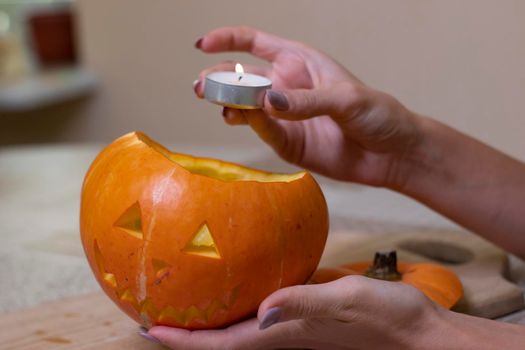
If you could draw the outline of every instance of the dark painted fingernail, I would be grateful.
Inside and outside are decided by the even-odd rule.
[[[194,48],[201,49],[203,40],[205,38],[201,37],[197,39],[194,45],[196,47]]]
[[[267,94],[269,101],[273,107],[277,110],[282,111],[286,111],[289,109],[289,105],[287,97],[281,92],[273,90],[269,90],[268,89]]]
[[[162,344],[159,340],[148,333],[148,331],[144,328],[140,328],[139,332],[139,335],[148,340],[155,343]]]
[[[198,94],[198,93],[201,83],[200,79],[198,79],[193,82],[193,88],[195,93]]]
[[[273,307],[266,311],[266,312],[262,318],[261,323],[260,321],[259,329],[262,330],[267,328],[278,322],[279,322],[280,319],[282,314],[282,309],[279,307]]]

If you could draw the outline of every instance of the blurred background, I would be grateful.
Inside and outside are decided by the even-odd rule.
[[[225,54],[206,56],[193,48],[194,41],[209,30],[219,26],[248,24],[281,36],[303,41],[328,52],[370,85],[393,94],[412,109],[440,120],[469,133],[521,159],[525,159],[524,112],[521,104],[525,94],[525,2],[518,0],[485,1],[475,0],[388,1],[308,0],[303,1],[271,0],[262,2],[197,0],[189,1],[157,0],[153,1],[123,0],[19,1],[0,1],[0,144],[67,142],[107,142],[131,130],[141,130],[163,142],[174,144],[191,142],[204,145],[257,146],[261,144],[247,128],[231,128],[223,124],[219,108],[195,98],[191,84],[201,69],[226,59],[261,63],[243,54]]]

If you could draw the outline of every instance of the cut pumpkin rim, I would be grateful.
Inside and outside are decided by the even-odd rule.
[[[202,176],[225,182],[247,182],[251,181],[265,183],[289,183],[303,178],[308,173],[305,171],[294,173],[273,173],[257,169],[251,168],[245,166],[216,159],[203,157],[199,157],[173,152],[152,139],[144,133],[139,131],[135,131],[122,136],[122,139],[131,138],[146,145],[167,159],[193,174]]]

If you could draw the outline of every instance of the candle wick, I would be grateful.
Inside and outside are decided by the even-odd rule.
[[[238,78],[238,82],[239,81],[241,80],[243,76],[241,74]]]

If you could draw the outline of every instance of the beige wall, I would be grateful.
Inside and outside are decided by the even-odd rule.
[[[248,24],[283,36],[301,40],[327,51],[370,85],[392,93],[412,109],[444,121],[525,160],[525,113],[522,106],[525,99],[525,2],[518,0],[482,1],[478,0],[386,1],[311,0],[301,1],[194,0],[190,1],[161,0],[79,0],[85,62],[97,72],[101,80],[100,90],[94,99],[72,106],[49,110],[41,115],[6,119],[12,135],[25,129],[19,125],[25,123],[36,129],[46,125],[48,132],[34,134],[41,139],[66,140],[98,140],[107,141],[133,129],[143,130],[165,142],[194,142],[210,144],[258,144],[254,135],[244,128],[231,128],[223,125],[219,108],[194,98],[191,85],[200,69],[224,59],[236,59],[245,62],[253,61],[245,55],[226,54],[205,56],[193,48],[193,40],[210,29],[224,25]],[[65,112],[73,115],[56,117]],[[45,122],[53,118],[56,124]]]

